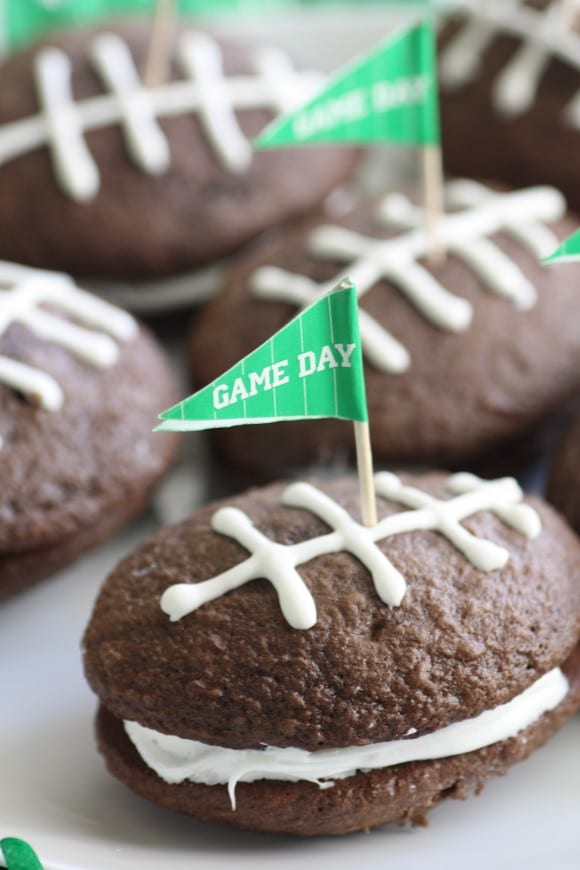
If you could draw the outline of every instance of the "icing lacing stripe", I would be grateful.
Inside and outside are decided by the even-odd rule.
[[[542,78],[552,58],[557,58],[580,72],[580,36],[570,27],[561,2],[552,2],[544,9],[538,9],[519,0],[459,0],[459,13],[464,19],[464,23],[442,52],[440,70],[442,86],[450,90],[459,89],[476,80],[479,75],[485,54],[497,36],[502,34],[516,38],[521,44],[496,79],[493,88],[493,99],[496,110],[509,117],[521,116],[533,106]],[[580,90],[565,109],[564,118],[570,126],[580,129]]]
[[[0,338],[14,322],[22,325],[42,339],[58,345],[89,365],[98,368],[108,368],[115,364],[119,354],[118,343],[131,340],[137,334],[137,324],[129,314],[77,288],[68,276],[24,267],[0,261]],[[64,399],[62,388],[53,377],[31,366],[0,355],[0,382],[38,401],[44,410],[55,411],[62,406]],[[45,304],[73,318],[75,323],[39,307]]]
[[[348,273],[355,284],[360,299],[382,279],[394,284],[425,320],[442,330],[463,334],[470,326],[473,314],[472,304],[446,289],[421,261],[429,252],[424,211],[399,194],[389,194],[380,203],[375,214],[379,223],[406,232],[388,240],[366,236],[339,226],[318,226],[307,236],[307,251],[316,258],[344,262],[343,270],[329,281],[319,283],[306,276],[271,266],[258,268],[250,278],[250,292],[259,298],[285,302],[304,308],[329,291]],[[566,210],[565,199],[554,188],[540,187],[509,193],[497,193],[476,182],[460,180],[445,186],[449,211],[439,222],[440,239],[450,252],[476,273],[484,287],[491,293],[503,297],[522,310],[530,309],[537,302],[537,291],[522,270],[488,237],[501,232],[514,239],[538,258],[544,257],[558,245],[558,238],[540,222],[560,219]],[[361,309],[360,322],[362,344],[367,360],[382,372],[400,373],[410,366],[410,355],[407,349],[367,312]]]
[[[444,536],[478,570],[488,572],[503,568],[509,557],[508,551],[492,542],[477,538],[460,523],[479,511],[489,511],[497,515],[505,524],[531,539],[541,532],[539,515],[529,506],[521,503],[523,494],[517,482],[510,478],[487,482],[467,473],[452,475],[445,486],[455,497],[449,500],[440,500],[414,487],[403,485],[396,475],[384,472],[374,476],[378,496],[411,509],[383,518],[372,528],[363,527],[329,496],[307,483],[294,483],[285,490],[281,500],[284,505],[309,511],[319,517],[332,530],[328,533],[294,545],[279,544],[264,536],[240,509],[231,507],[220,508],[212,518],[212,529],[236,541],[250,553],[246,560],[215,577],[198,583],[175,584],[167,589],[161,599],[161,609],[175,622],[204,605],[255,579],[264,578],[275,587],[282,613],[291,628],[306,630],[314,626],[317,618],[315,601],[296,567],[321,556],[346,551],[356,557],[369,571],[378,596],[389,607],[401,605],[407,589],[405,578],[376,544],[396,535],[422,530],[434,531]]]
[[[65,192],[75,200],[88,201],[97,194],[100,184],[99,170],[84,139],[85,132],[117,124],[121,125],[129,154],[137,166],[146,173],[157,174],[166,171],[170,164],[170,149],[165,135],[158,122],[160,118],[192,113],[197,115],[209,144],[222,164],[231,172],[244,172],[252,162],[252,147],[240,126],[235,113],[240,110],[265,109],[277,114],[289,111],[302,103],[320,87],[323,77],[319,74],[297,72],[283,53],[273,49],[257,51],[254,60],[256,73],[229,77],[224,76],[220,44],[204,33],[186,33],[177,42],[177,58],[186,78],[152,89],[145,89],[127,43],[118,34],[106,33],[96,37],[89,51],[93,66],[109,93],[77,102],[71,91],[72,65],[66,54],[58,48],[43,49],[36,58],[35,75],[41,110],[38,115],[0,126],[0,165],[43,146],[49,146],[56,176]]]

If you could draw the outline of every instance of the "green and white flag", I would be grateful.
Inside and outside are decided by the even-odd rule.
[[[580,261],[580,230],[578,230],[565,241],[549,256],[542,261],[545,264],[567,263]]]
[[[332,292],[322,297],[304,310],[271,338],[206,387],[160,415],[161,422],[156,431],[188,431],[290,420],[332,417],[361,422],[368,422],[356,289],[347,278]]]
[[[302,107],[270,124],[254,143],[258,149],[332,142],[372,143],[387,142],[402,145],[432,145],[440,143],[440,130],[434,29],[432,25],[424,22],[383,43],[371,53],[355,61],[344,70],[333,76],[323,91]]]
[[[43,870],[42,865],[31,846],[24,841],[16,838],[9,837],[0,840],[0,867],[5,867],[9,870]]]

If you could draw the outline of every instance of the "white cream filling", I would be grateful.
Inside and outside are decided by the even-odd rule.
[[[524,691],[507,703],[473,718],[452,724],[435,732],[420,737],[346,748],[322,750],[311,752],[296,748],[266,747],[262,750],[234,750],[160,733],[134,722],[124,721],[125,730],[144,762],[163,780],[173,784],[188,781],[208,785],[227,784],[232,806],[235,810],[235,787],[238,782],[251,782],[262,779],[313,782],[324,788],[331,787],[336,779],[344,779],[357,773],[380,769],[408,762],[443,758],[474,751],[513,737],[560,704],[569,691],[568,680],[559,668],[547,673]]]

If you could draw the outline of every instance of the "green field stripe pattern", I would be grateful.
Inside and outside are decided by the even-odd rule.
[[[354,62],[344,70],[333,76],[323,91],[299,109],[270,124],[254,143],[257,149],[338,142],[365,143],[389,142],[398,145],[431,145],[440,143],[439,108],[434,30],[431,23],[422,23],[381,44],[377,49]]]
[[[363,422],[368,421],[356,292],[353,283],[345,281],[336,289],[313,303],[267,341],[202,390],[160,415],[161,422],[157,430],[187,431],[289,420],[332,417]]]
[[[0,867],[5,867],[9,870],[43,870],[43,867],[31,846],[22,840],[14,838],[5,838],[0,841]]]
[[[543,260],[543,263],[548,265],[551,264],[576,262],[580,262],[580,230],[578,230],[560,245],[557,250],[548,257]]]

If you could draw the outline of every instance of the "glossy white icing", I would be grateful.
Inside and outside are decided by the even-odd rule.
[[[423,210],[399,194],[389,194],[380,203],[375,214],[379,224],[405,231],[388,240],[369,237],[338,226],[318,226],[307,237],[308,252],[317,258],[346,263],[344,269],[328,282],[319,283],[306,276],[269,266],[260,267],[250,278],[250,292],[260,298],[286,302],[303,308],[331,290],[347,271],[355,284],[360,299],[383,279],[395,285],[421,316],[440,329],[462,334],[471,326],[473,310],[469,302],[446,289],[421,261],[428,253],[430,244]],[[459,180],[446,184],[446,200],[450,211],[438,222],[439,237],[448,250],[476,273],[485,288],[523,310],[531,308],[537,300],[537,291],[525,274],[489,237],[501,232],[518,241],[537,258],[545,257],[560,243],[553,232],[541,222],[558,220],[566,213],[565,199],[554,188],[540,187],[500,194],[472,181]],[[360,308],[360,325],[362,344],[367,360],[381,371],[399,373],[410,367],[410,356],[406,348],[367,312]]]
[[[493,101],[497,112],[511,118],[521,115],[533,107],[542,78],[551,60],[557,58],[579,72],[579,91],[563,112],[566,123],[580,130],[580,35],[571,28],[562,3],[552,2],[543,10],[529,5],[523,0],[459,0],[459,14],[464,20],[463,25],[442,52],[440,64],[441,87],[452,90],[461,88],[478,78],[486,52],[499,34],[516,38],[519,45],[496,79],[493,86]]]
[[[261,750],[235,750],[160,733],[134,722],[124,722],[125,730],[146,765],[165,781],[172,784],[188,781],[210,785],[227,784],[232,806],[235,810],[235,789],[238,782],[252,782],[265,779],[290,782],[305,781],[316,783],[322,788],[331,788],[337,781],[357,774],[415,761],[434,760],[471,752],[514,737],[561,703],[569,691],[568,680],[560,669],[554,669],[540,678],[522,693],[503,705],[487,711],[473,718],[460,721],[429,734],[392,741],[339,749],[329,749],[312,752],[295,748],[267,747]],[[416,734],[416,729],[410,727],[408,735]]]
[[[504,523],[530,539],[535,537],[542,531],[539,516],[530,506],[521,503],[523,494],[516,480],[509,478],[488,482],[469,474],[455,474],[447,480],[447,489],[456,496],[448,500],[439,500],[416,488],[403,485],[396,475],[385,472],[375,475],[377,496],[411,509],[383,518],[372,529],[361,525],[329,496],[307,483],[293,483],[285,491],[282,498],[283,505],[307,510],[319,517],[331,529],[330,533],[293,545],[285,545],[274,542],[259,531],[247,515],[237,508],[223,507],[213,515],[212,529],[235,540],[250,553],[247,559],[216,577],[201,582],[175,584],[167,589],[161,599],[161,608],[175,622],[198,608],[255,579],[266,578],[276,591],[282,613],[292,628],[305,630],[314,627],[317,617],[315,602],[297,567],[323,555],[344,551],[352,554],[368,569],[379,597],[386,605],[394,607],[401,604],[407,588],[404,578],[377,544],[395,535],[422,530],[431,530],[443,535],[478,570],[487,572],[503,568],[509,557],[508,551],[492,542],[477,538],[460,523],[479,511],[490,511],[498,516]]]
[[[65,275],[34,269],[0,261],[0,338],[12,324],[20,324],[43,340],[57,344],[87,364],[97,368],[108,368],[116,362],[119,353],[118,342],[130,341],[137,334],[137,324],[129,314],[77,288],[71,278]],[[40,407],[53,412],[62,406],[64,399],[63,391],[54,377],[34,367],[4,356],[0,356],[0,382],[39,401]],[[42,307],[45,304],[73,319],[65,319]]]
[[[227,77],[223,74],[221,48],[209,35],[190,31],[177,40],[176,57],[185,77],[153,89],[145,89],[126,41],[113,32],[96,36],[90,50],[92,64],[108,93],[78,102],[74,100],[71,87],[72,65],[65,52],[56,48],[44,48],[35,59],[35,77],[40,106],[38,115],[0,126],[0,166],[44,145],[50,149],[55,173],[62,188],[73,200],[86,201],[95,198],[100,186],[99,170],[84,137],[86,132],[118,124],[122,129],[128,153],[137,167],[146,173],[159,174],[167,170],[171,162],[170,147],[157,119],[179,115],[195,114],[202,126],[208,143],[222,164],[231,172],[245,172],[252,160],[252,147],[237,120],[236,112],[257,108],[279,113],[290,111],[314,93],[323,80],[319,74],[296,72],[285,54],[275,49],[256,50],[253,61],[256,73]]]

